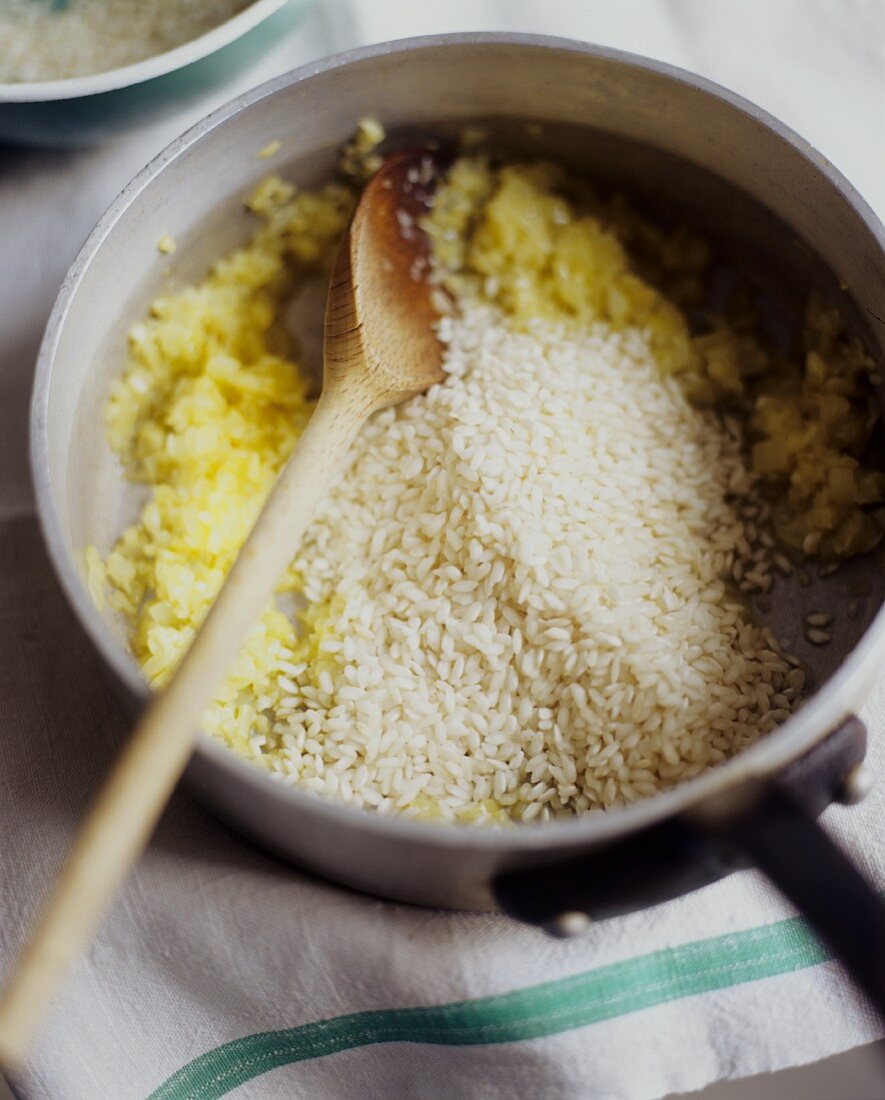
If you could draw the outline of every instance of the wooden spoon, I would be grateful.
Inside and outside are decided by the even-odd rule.
[[[416,220],[424,212],[434,172],[433,154],[420,149],[391,154],[365,188],[342,244],[331,275],[326,309],[323,390],[317,406],[205,620],[169,685],[148,707],[81,830],[39,924],[0,1002],[0,1063],[14,1067],[22,1061],[44,1005],[70,963],[90,938],[117,885],[143,848],[190,756],[203,712],[235,658],[246,633],[269,599],[296,550],[319,502],[363,423],[375,411],[418,394],[442,380],[442,350],[433,329],[437,314],[430,285],[423,276],[428,260],[428,243]]]

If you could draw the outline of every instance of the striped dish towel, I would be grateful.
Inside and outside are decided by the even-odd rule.
[[[240,840],[186,797],[177,795],[153,842],[55,1006],[31,1062],[14,1087],[20,1100],[203,1100],[220,1097],[388,1100],[479,1098],[647,1100],[719,1080],[807,1062],[876,1038],[880,1027],[803,924],[759,877],[749,871],[653,910],[598,924],[582,939],[562,942],[493,914],[445,913],[385,903],[310,879]],[[0,523],[0,963],[5,969],[23,939],[77,818],[128,727],[51,577],[33,518],[22,517]],[[832,808],[825,819],[873,877],[885,887],[885,787],[856,809]],[[885,764],[885,691],[867,708],[875,767]]]

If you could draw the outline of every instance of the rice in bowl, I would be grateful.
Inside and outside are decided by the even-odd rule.
[[[247,8],[254,0],[61,0],[3,0],[0,10],[0,83],[38,82],[60,80],[102,72],[132,64],[172,49],[200,36]]]

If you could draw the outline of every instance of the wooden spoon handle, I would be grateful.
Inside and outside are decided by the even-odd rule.
[[[63,868],[37,928],[0,1002],[0,1062],[12,1068],[22,1061],[44,1005],[70,963],[88,941],[119,882],[143,848],[190,755],[203,710],[228,671],[251,624],[255,621],[296,551],[305,530],[336,469],[369,412],[370,404],[334,389],[322,397],[210,611],[168,687],[148,706],[90,813]]]

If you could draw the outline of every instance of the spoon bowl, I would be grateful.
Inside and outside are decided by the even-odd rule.
[[[443,381],[441,345],[434,332],[439,315],[436,293],[428,278],[430,261],[428,241],[419,224],[421,216],[428,211],[438,164],[434,151],[418,149],[393,152],[367,185],[342,244],[331,276],[325,319],[325,386],[334,385],[358,370],[364,373],[378,407],[397,403]]]

